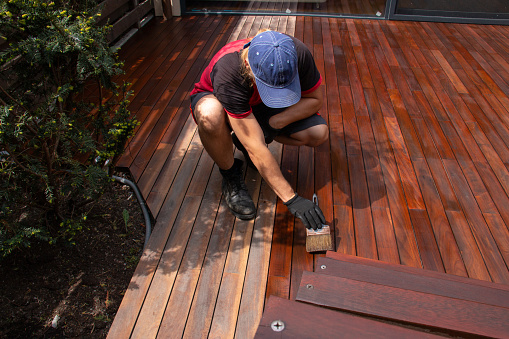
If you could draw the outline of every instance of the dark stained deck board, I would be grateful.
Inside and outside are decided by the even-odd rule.
[[[348,311],[370,316],[450,331],[457,333],[469,333],[480,336],[497,337],[501,338],[507,336],[509,315],[509,308],[461,299],[411,290],[387,285],[310,272],[304,272],[301,282],[297,301],[302,301],[334,309]]]
[[[398,326],[370,319],[364,318],[344,312],[337,312],[316,306],[275,297],[271,297],[269,300],[259,327],[258,327],[255,338],[286,338],[290,339],[325,338],[337,337],[339,333],[344,338],[405,338],[418,336],[420,338],[435,337],[435,335],[428,333]],[[270,325],[276,320],[282,321],[285,326],[283,332],[275,332]]]
[[[282,16],[189,16],[162,22],[155,18],[124,46],[119,54],[126,62],[126,73],[118,78],[130,82],[135,94],[130,107],[141,123],[117,166],[131,172],[157,221],[153,234],[138,266],[111,329],[110,338],[144,337],[199,337],[252,338],[270,295],[295,300],[303,272],[317,270],[324,254],[305,253],[305,233],[300,220],[296,220],[255,171],[246,170],[246,181],[260,212],[254,221],[235,220],[221,199],[221,174],[203,149],[189,110],[189,92],[215,51],[229,41],[253,36],[261,28],[269,28],[295,35],[311,49],[321,74],[326,99],[320,113],[329,123],[330,141],[314,149],[273,144],[269,147],[280,163],[284,175],[303,197],[310,198],[316,192],[327,221],[331,225],[337,252],[378,260],[423,272],[446,272],[451,277],[464,277],[509,284],[509,31],[507,27]]]
[[[424,276],[420,270],[405,269],[408,267],[402,266],[403,270],[393,270],[391,266],[383,262],[378,262],[383,265],[374,266],[367,262],[368,260],[362,258],[357,262],[353,262],[348,259],[342,260],[346,255],[337,255],[333,258],[329,257],[319,259],[320,269],[316,269],[316,273],[331,275],[359,281],[369,282],[381,285],[396,287],[409,290],[443,296],[491,305],[505,308],[509,308],[509,291],[499,288],[501,284],[489,283],[486,282],[482,285],[468,284],[465,279],[449,280],[442,274],[435,272],[434,276]]]

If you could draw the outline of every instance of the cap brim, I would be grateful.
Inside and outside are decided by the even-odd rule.
[[[265,85],[263,82],[255,78],[258,91],[263,102],[267,106],[273,108],[282,108],[289,107],[297,103],[301,98],[301,90],[299,76],[297,75],[294,79],[292,83],[284,88],[278,88]]]

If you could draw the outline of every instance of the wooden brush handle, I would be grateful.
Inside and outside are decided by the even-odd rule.
[[[314,235],[326,235],[330,234],[330,229],[329,225],[322,225],[322,228],[320,229],[315,230],[307,228],[306,227],[307,236]]]

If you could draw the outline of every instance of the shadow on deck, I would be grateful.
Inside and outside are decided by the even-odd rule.
[[[321,113],[330,123],[330,142],[315,149],[270,144],[270,149],[280,163],[284,175],[300,195],[309,198],[316,192],[328,223],[334,230],[336,252],[476,279],[509,284],[509,236],[509,27],[302,17],[226,16],[191,16],[160,23],[154,19],[122,48],[120,57],[126,61],[126,79],[136,93],[130,107],[142,123],[117,166],[129,170],[139,186],[157,222],[110,331],[110,338],[198,337],[253,338],[269,294],[294,300],[303,271],[312,271],[321,255],[309,255],[305,250],[305,231],[255,171],[246,170],[246,181],[259,210],[255,221],[235,220],[221,199],[221,175],[204,150],[189,112],[189,92],[213,54],[227,42],[254,35],[261,28],[269,28],[294,35],[309,46],[324,80],[326,100]]]

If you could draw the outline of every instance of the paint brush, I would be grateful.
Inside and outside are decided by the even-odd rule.
[[[332,241],[332,237],[330,233],[330,226],[322,224],[322,228],[317,230],[311,229],[306,228],[306,234],[307,232],[306,241],[306,251],[311,253],[312,252],[317,252],[321,251],[334,250],[334,247]],[[316,194],[313,194],[313,202],[318,206],[318,199]]]

